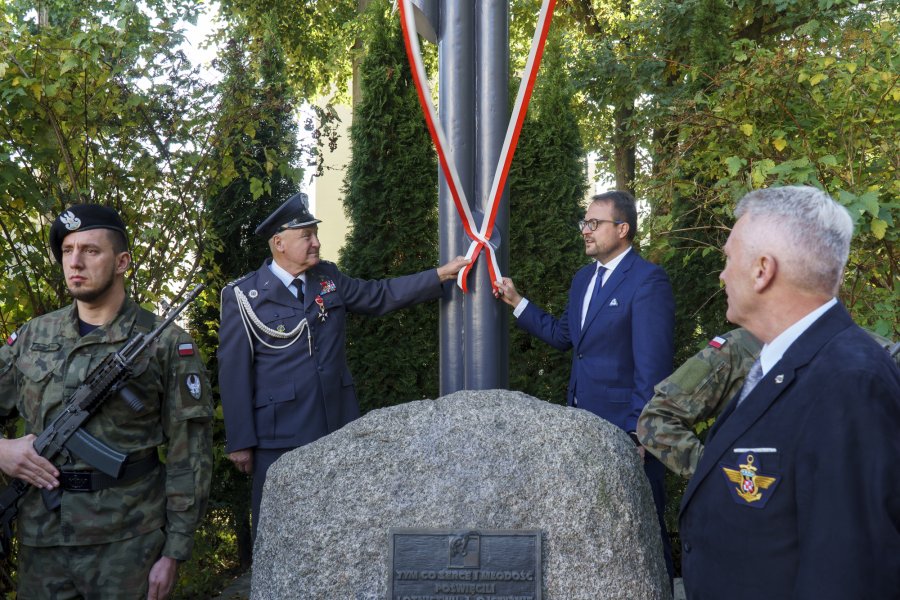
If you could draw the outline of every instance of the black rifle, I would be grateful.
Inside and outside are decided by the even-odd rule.
[[[95,467],[112,477],[120,477],[127,456],[110,448],[81,429],[84,424],[106,400],[119,393],[135,412],[143,410],[143,404],[125,385],[132,376],[135,362],[146,348],[159,337],[162,333],[195,298],[205,286],[199,283],[180,304],[152,331],[135,335],[118,351],[110,354],[88,374],[85,379],[66,401],[64,409],[35,440],[33,445],[38,454],[50,461],[65,448],[70,450]],[[27,492],[31,485],[14,477],[10,484],[0,492],[0,556],[8,555],[12,524],[18,513],[18,502]]]

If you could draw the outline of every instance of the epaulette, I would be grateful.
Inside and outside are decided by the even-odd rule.
[[[234,286],[240,283],[245,280],[249,277],[255,272],[253,271],[250,272],[228,283],[227,286]]]
[[[721,349],[729,340],[721,336],[716,336],[709,341],[708,344],[710,346],[717,349]]]

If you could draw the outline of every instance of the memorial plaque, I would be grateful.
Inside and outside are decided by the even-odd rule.
[[[391,600],[542,600],[541,530],[468,530],[405,528],[391,528],[390,532],[389,575],[388,587]]]

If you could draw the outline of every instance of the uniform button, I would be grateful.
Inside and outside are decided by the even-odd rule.
[[[686,553],[690,553],[692,549],[691,544],[687,542],[683,542],[682,545],[682,550]]]
[[[320,372],[324,370],[323,367],[319,366],[318,368],[318,372],[319,370]]]
[[[578,354],[578,359],[583,359],[583,354],[581,353]]]

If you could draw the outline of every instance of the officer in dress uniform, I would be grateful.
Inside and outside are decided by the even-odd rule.
[[[360,416],[354,385],[345,356],[346,318],[348,313],[380,315],[443,295],[443,282],[451,280],[470,261],[460,256],[438,268],[411,275],[381,280],[362,280],[343,275],[333,263],[319,260],[318,220],[309,212],[306,195],[300,192],[287,200],[258,226],[255,233],[267,240],[272,255],[260,268],[229,284],[222,290],[218,356],[220,390],[226,426],[226,453],[240,471],[252,474],[252,509],[254,538],[257,529],[263,485],[268,467],[282,454],[331,433]]]

